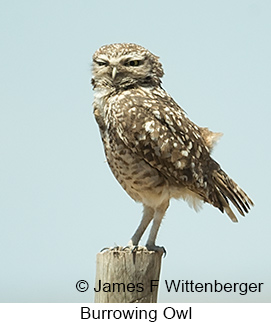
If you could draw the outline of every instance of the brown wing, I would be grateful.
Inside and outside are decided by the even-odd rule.
[[[129,100],[124,95],[117,100],[109,110],[112,115],[111,120],[114,120],[114,124],[112,124],[111,131],[116,131],[118,136],[133,153],[139,156],[165,176],[171,185],[177,186],[184,186],[196,193],[205,201],[219,208],[222,212],[225,210],[233,221],[238,221],[229,206],[227,198],[231,200],[241,214],[249,209],[249,204],[254,204],[247,196],[221,169],[218,163],[213,160],[210,156],[209,149],[213,144],[208,145],[208,136],[211,136],[212,132],[207,132],[189,120],[182,109],[178,106],[176,102],[161,89],[153,90],[153,91],[134,89],[127,93]],[[224,183],[221,178],[222,173],[224,177]],[[225,183],[232,183],[229,187]]]
[[[219,169],[219,165],[210,158],[209,150],[201,134],[201,129],[187,118],[183,110],[177,105],[173,99],[162,92],[164,96],[160,95],[154,91],[148,95],[141,93],[141,90],[131,90],[129,94],[129,101],[124,97],[116,102],[111,112],[113,115],[114,125],[111,129],[116,129],[118,135],[126,145],[136,154],[142,158],[153,167],[157,169],[174,185],[184,185],[192,189],[206,188],[208,176],[207,170]]]

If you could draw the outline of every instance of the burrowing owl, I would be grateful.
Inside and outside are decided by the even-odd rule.
[[[212,132],[207,128],[200,127],[189,120],[184,111],[167,93],[161,86],[161,79],[164,73],[158,57],[139,45],[127,43],[102,46],[93,54],[93,74],[92,83],[94,91],[94,115],[99,126],[107,160],[114,175],[124,189],[134,200],[143,204],[144,208],[143,217],[139,226],[129,242],[129,246],[137,246],[147,226],[153,220],[151,230],[146,245],[149,250],[156,250],[155,242],[161,221],[168,207],[171,198],[182,198],[197,210],[201,202],[207,202],[218,208],[223,214],[224,210],[233,222],[238,222],[236,217],[229,205],[229,199],[242,216],[248,212],[253,203],[244,191],[223,171],[218,163],[210,157],[210,153],[215,143],[221,134]]]

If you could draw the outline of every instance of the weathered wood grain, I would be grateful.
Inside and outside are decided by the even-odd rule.
[[[126,250],[115,249],[98,253],[96,260],[96,276],[95,289],[100,291],[95,293],[95,303],[153,303],[157,302],[158,287],[161,263],[161,260],[163,252],[158,252],[143,250],[139,250],[132,253],[130,249]]]

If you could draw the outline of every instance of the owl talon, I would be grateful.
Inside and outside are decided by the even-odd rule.
[[[111,249],[109,247],[105,247],[101,249],[100,252],[101,253],[106,250],[107,250]]]
[[[131,251],[133,253],[138,252],[136,251],[141,252],[147,251],[147,248],[143,246],[142,246],[137,245],[133,247]]]
[[[128,250],[126,249],[131,249],[133,247],[128,245],[124,247],[123,246],[122,251]]]
[[[148,251],[148,250],[145,246],[133,245],[128,245],[122,248],[123,251],[128,250],[132,251],[130,252],[132,253]]]
[[[122,250],[124,249],[120,246],[115,246],[113,247],[104,247],[104,248],[100,250],[100,252],[107,251],[113,251],[117,252]]]
[[[166,257],[167,253],[166,249],[162,246],[158,246],[154,245],[150,246],[151,245],[146,245],[146,249],[149,251],[160,252],[162,253],[164,258]]]

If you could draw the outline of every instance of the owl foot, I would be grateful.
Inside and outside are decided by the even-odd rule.
[[[129,245],[125,246],[122,250],[124,251],[129,250],[132,252],[130,253],[134,253],[138,251],[141,252],[145,252],[143,251],[147,252],[148,250],[147,248],[143,246],[135,245],[127,244]]]
[[[167,253],[165,248],[163,247],[158,246],[154,245],[138,246],[140,245],[130,245],[130,244],[124,247],[118,246],[110,247],[106,247],[100,250],[101,253],[105,251],[111,251],[115,252],[128,251],[130,250],[131,253],[142,252],[147,252],[152,251],[164,254],[164,258],[165,257]]]
[[[134,247],[133,245],[131,252],[134,253],[138,251],[141,252],[148,252],[148,249],[144,246],[135,245]]]
[[[107,251],[113,251],[118,252],[123,250],[124,249],[120,246],[116,246],[112,247],[106,247],[100,250],[100,252]]]
[[[100,252],[107,251],[119,252],[124,251],[130,251],[132,253],[139,251],[140,252],[144,252],[142,251],[148,252],[149,250],[145,247],[144,246],[132,245],[128,244],[130,245],[124,246],[126,247],[118,246],[110,247],[106,247],[100,250]]]
[[[150,245],[146,245],[146,249],[150,251],[154,251],[160,253],[162,253],[164,258],[165,258],[167,253],[166,249],[162,246]]]
[[[158,246],[154,245],[138,246],[140,245],[130,245],[129,243],[129,245],[123,248],[123,250],[127,250],[127,249],[131,250],[131,253],[140,252],[145,252],[152,251],[164,254],[164,258],[165,257],[167,253],[165,248],[163,247]]]

